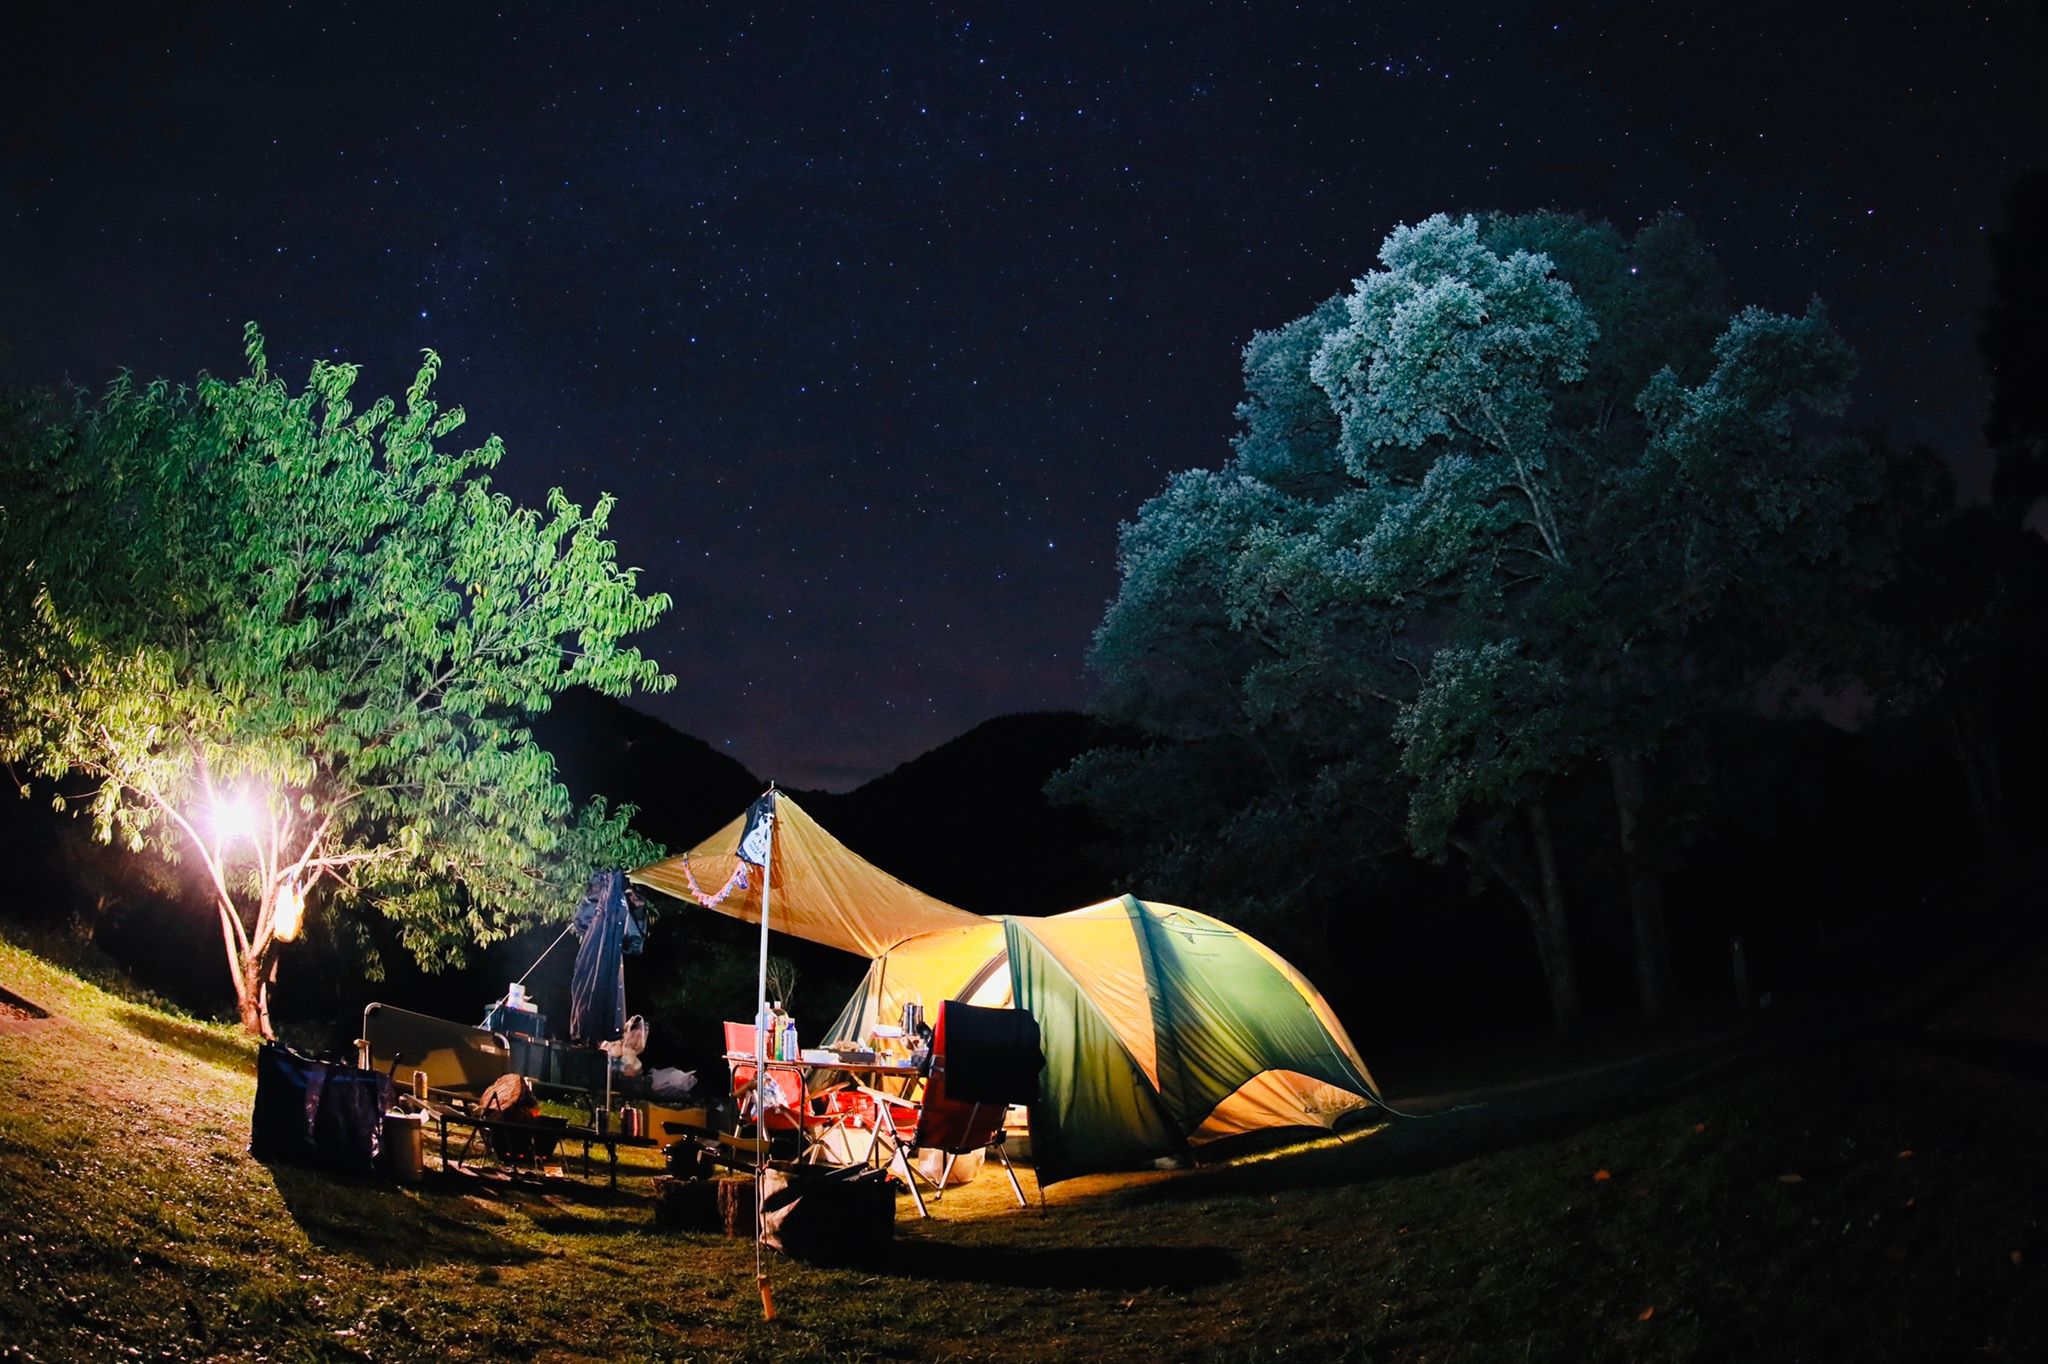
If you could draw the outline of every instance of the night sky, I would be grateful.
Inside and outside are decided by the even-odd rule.
[[[1226,458],[1242,343],[1350,285],[1392,225],[1443,210],[1578,208],[1628,229],[1674,208],[1702,226],[1743,301],[1794,310],[1819,293],[1864,359],[1859,417],[1943,449],[1974,496],[1988,485],[1976,326],[1989,284],[1986,242],[2012,179],[2048,161],[2048,32],[2035,5],[1676,6],[1643,2],[1571,11],[1533,5],[1276,7],[993,6],[983,12],[844,6],[809,15],[670,7],[213,4],[10,18],[0,113],[0,385],[238,371],[242,322],[264,326],[274,366],[296,383],[316,354],[362,363],[360,398],[403,389],[424,346],[445,357],[438,394],[509,445],[498,484],[524,501],[559,483],[581,502],[614,491],[620,556],[677,605],[641,645],[680,678],[676,693],[635,702],[785,784],[845,789],[1002,712],[1085,705],[1087,641],[1115,587],[1115,532],[1174,470]]]

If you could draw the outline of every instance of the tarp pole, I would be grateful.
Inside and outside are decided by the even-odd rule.
[[[765,1268],[765,1228],[764,1223],[765,1179],[768,1157],[767,1110],[768,1002],[766,993],[769,951],[769,927],[774,838],[775,788],[770,784],[766,853],[762,867],[762,899],[759,942],[754,1096],[757,1113],[757,1151],[755,1173],[755,1242],[757,1283],[762,1301],[764,1320],[772,1320],[774,1316],[770,1287]]]

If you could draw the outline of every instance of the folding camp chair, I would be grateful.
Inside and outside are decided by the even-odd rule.
[[[991,1150],[1002,1165],[1021,1206],[1028,1204],[1004,1146],[1004,1124],[1010,1104],[1036,1102],[1039,1072],[1044,1064],[1037,1021],[1027,1010],[987,1008],[950,1000],[940,1005],[933,1028],[931,1072],[913,1124],[906,1130],[899,1118],[878,1128],[877,1139],[887,1150],[887,1166],[900,1165],[921,1216],[929,1216],[918,1182],[932,1183],[935,1201],[941,1197],[958,1155]],[[914,1158],[918,1151],[942,1151],[946,1158],[936,1181],[920,1170]],[[901,1101],[870,1090],[882,1111],[901,1112]]]
[[[493,1082],[471,1109],[468,1116],[469,1134],[450,1164],[465,1163],[480,1136],[489,1152],[507,1169],[540,1173],[556,1151],[568,1119],[542,1113],[530,1081],[522,1075],[508,1074]]]

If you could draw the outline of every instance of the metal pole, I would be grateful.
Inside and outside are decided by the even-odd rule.
[[[764,1320],[773,1320],[774,1312],[764,1256],[764,1226],[765,1176],[768,1158],[767,1111],[768,1004],[767,997],[768,938],[776,805],[775,790],[770,784],[766,852],[762,869],[762,898],[759,941],[754,1093],[757,1113],[757,1150],[755,1172],[755,1242],[757,1285],[761,1294]]]

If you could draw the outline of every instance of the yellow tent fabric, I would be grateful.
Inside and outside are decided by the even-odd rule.
[[[777,793],[771,875],[769,928],[871,958],[880,957],[901,941],[922,934],[989,924],[987,919],[927,895],[875,867],[841,844],[785,793]],[[739,865],[736,852],[746,819],[746,812],[688,852],[630,872],[632,882],[701,905],[699,896],[716,897]],[[750,869],[749,884],[710,908],[746,922],[761,921],[761,876]]]
[[[866,1039],[875,1023],[896,1022],[905,1003],[919,1003],[931,1014],[942,1000],[955,999],[989,1007],[1009,1007],[1012,1002],[1001,921],[988,919],[978,924],[940,931],[907,940],[876,959],[870,967],[871,1003],[856,1029],[847,1034],[849,1041]]]

